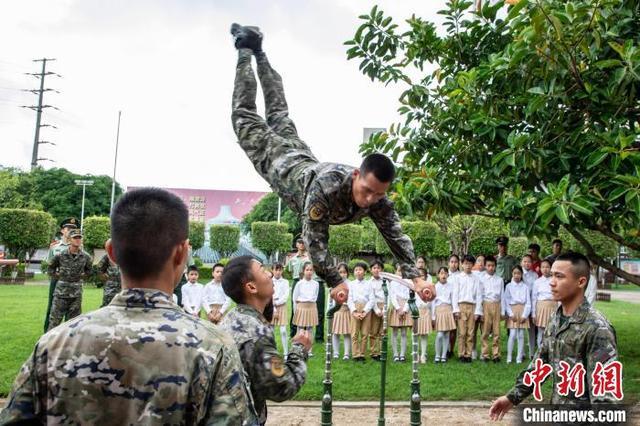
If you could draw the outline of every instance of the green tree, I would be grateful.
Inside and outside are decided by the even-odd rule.
[[[91,216],[85,218],[83,224],[83,244],[85,249],[91,252],[95,249],[102,249],[105,243],[110,237],[110,221],[109,217],[103,216]]]
[[[276,222],[278,211],[278,197],[276,193],[269,193],[262,198],[240,222],[245,232],[250,232],[253,222]],[[302,231],[302,226],[298,215],[291,210],[284,202],[282,202],[281,211],[281,222],[286,223],[288,227],[288,231],[294,235],[299,235]]]
[[[592,261],[625,279],[640,285],[640,277],[624,272],[598,254],[583,233],[588,229],[629,248],[640,249],[640,96],[640,50],[638,34],[638,2],[634,0],[522,0],[509,7],[501,1],[494,3],[451,0],[440,14],[444,16],[444,33],[439,35],[434,24],[414,16],[407,20],[408,28],[401,28],[376,7],[364,17],[352,40],[347,41],[349,58],[359,58],[361,71],[374,80],[405,85],[399,109],[404,121],[391,125],[388,132],[375,136],[362,146],[362,152],[382,151],[401,163],[396,191],[396,205],[413,212],[490,215],[509,223],[513,232],[530,236],[553,236],[564,227],[580,244]],[[434,72],[424,72],[432,63],[436,67]]]
[[[251,226],[251,237],[253,246],[262,251],[269,259],[275,253],[279,251],[285,252],[291,248],[293,238],[292,234],[287,232],[289,226],[285,223],[269,222],[253,222]]]
[[[189,240],[192,247],[193,251],[195,251],[203,247],[205,240],[205,226],[204,222],[198,221],[189,221]]]
[[[240,234],[240,227],[236,225],[211,225],[210,230],[210,247],[219,253],[224,257],[230,257],[234,252],[238,250]]]
[[[54,233],[55,225],[53,218],[49,213],[34,210],[20,209],[10,209],[0,208],[0,240],[7,248],[10,256],[14,256],[23,262],[27,254],[31,257],[37,248],[44,247],[48,247]]]
[[[355,224],[344,224],[342,225],[332,225],[329,229],[329,252],[344,261],[349,261],[351,257],[359,252],[362,242],[363,226]]]

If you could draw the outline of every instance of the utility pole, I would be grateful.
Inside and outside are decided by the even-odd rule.
[[[86,186],[88,186],[93,185],[94,181],[92,180],[75,180],[75,184],[78,185],[82,186],[83,190],[82,194],[81,215],[81,225],[80,229],[82,234],[83,228],[84,212],[85,200],[85,196]]]
[[[118,154],[119,136],[120,128],[121,114],[121,110],[118,113],[118,123],[117,128],[116,143],[114,161],[114,166],[112,180],[111,200],[110,205],[110,214],[113,208],[115,195],[116,176],[117,158]]]
[[[33,62],[42,62],[42,69],[40,73],[26,73],[40,79],[40,89],[26,90],[38,95],[38,106],[21,106],[24,108],[28,108],[36,111],[36,123],[31,165],[32,170],[36,167],[39,160],[45,160],[38,157],[38,149],[40,144],[50,144],[55,145],[55,143],[46,141],[40,141],[40,127],[57,127],[46,124],[41,124],[42,109],[49,108],[59,109],[51,105],[43,105],[43,96],[44,92],[51,91],[58,92],[52,89],[44,89],[44,80],[47,75],[53,75],[60,76],[59,74],[45,70],[47,61],[54,61],[55,58],[34,59]]]

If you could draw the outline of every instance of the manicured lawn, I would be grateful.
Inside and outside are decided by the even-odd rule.
[[[47,286],[0,286],[0,360],[0,396],[6,396],[21,365],[29,355],[42,332],[43,318],[47,300]],[[524,364],[485,364],[478,362],[471,364],[459,364],[455,359],[446,364],[433,364],[434,340],[433,334],[429,339],[430,364],[420,365],[421,394],[424,400],[488,400],[505,393],[510,387]],[[630,402],[638,402],[640,393],[640,347],[637,343],[637,331],[640,325],[640,305],[617,301],[607,303],[598,301],[597,308],[604,312],[616,328],[618,338],[620,358],[624,366],[624,387],[625,399]],[[342,360],[333,363],[333,392],[336,400],[377,400],[379,396],[380,363],[368,360],[364,365]],[[310,360],[307,382],[295,399],[304,400],[320,400],[323,394],[324,364],[324,346],[318,343],[314,347],[315,357]],[[411,363],[399,364],[388,362],[386,400],[409,400]],[[85,288],[83,300],[83,313],[95,309],[101,304],[102,289]],[[505,357],[506,343],[503,326],[503,361]],[[550,383],[545,384],[548,396]]]

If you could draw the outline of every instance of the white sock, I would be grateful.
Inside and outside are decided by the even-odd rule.
[[[309,351],[309,354],[312,354],[314,338],[313,327],[305,327],[304,329],[309,333],[311,342],[312,342],[312,345]]]
[[[335,357],[339,356],[339,347],[340,339],[338,335],[337,334],[333,334],[332,336],[333,354]]]
[[[542,342],[545,330],[545,328],[544,327],[540,327],[538,328],[537,341],[537,346],[538,348],[541,347]]]
[[[444,341],[443,342],[443,350],[442,354],[441,359],[446,359],[448,351],[449,351],[450,337],[450,331],[445,331],[443,337]]]
[[[507,360],[509,363],[512,359],[512,356],[513,348],[516,338],[517,330],[515,329],[509,329],[509,335],[507,349]]]
[[[436,336],[435,345],[435,359],[440,359],[443,352],[443,333],[442,331],[438,331]]]
[[[400,355],[401,357],[405,357],[406,353],[407,337],[407,328],[402,326],[401,331],[401,340]]]
[[[524,329],[517,329],[518,335],[517,333],[518,346],[517,357],[517,361],[522,361],[524,354]]]
[[[280,333],[281,341],[283,349],[283,352],[285,356],[288,354],[288,342],[287,331],[286,326],[280,326]]]
[[[344,342],[344,354],[348,356],[350,356],[351,347],[352,345],[351,336],[349,335],[345,335],[343,336]]]
[[[399,331],[397,327],[393,327],[395,328],[392,328],[392,338],[391,340],[392,344],[392,348],[394,357],[398,357],[398,343],[397,339],[398,335],[398,331]]]
[[[428,335],[422,335],[421,337],[420,335],[421,349],[421,356],[426,357],[427,357],[427,351]]]

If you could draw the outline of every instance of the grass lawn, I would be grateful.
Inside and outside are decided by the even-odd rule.
[[[640,291],[640,286],[633,284],[629,283],[625,283],[623,284],[612,284],[612,286],[611,290],[615,291],[619,290],[626,291]]]
[[[35,343],[41,334],[47,299],[47,286],[0,286],[0,382],[0,396],[6,396],[20,367],[31,352]],[[510,388],[523,365],[482,363],[460,364],[453,359],[446,364],[432,364],[435,337],[431,335],[429,339],[430,364],[420,365],[421,394],[424,400],[488,400],[503,394]],[[640,305],[615,301],[610,303],[600,302],[596,305],[609,319],[617,330],[620,358],[624,366],[624,390],[626,402],[637,402],[640,398],[640,347],[637,343],[637,333],[640,323],[638,312]],[[340,360],[333,363],[334,396],[336,400],[378,400],[379,394],[380,364],[369,360],[364,365]],[[324,346],[318,343],[314,347],[315,357],[310,360],[307,382],[295,398],[301,400],[320,400],[323,394],[324,364]],[[386,400],[409,400],[411,372],[411,363],[399,364],[388,362]],[[85,288],[83,300],[83,313],[95,309],[101,304],[102,289]],[[506,359],[506,343],[503,327],[502,358]],[[550,382],[545,385],[547,400],[551,388]],[[389,341],[389,354],[392,349]]]

